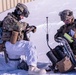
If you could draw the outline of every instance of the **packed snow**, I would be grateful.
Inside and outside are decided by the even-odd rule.
[[[74,0],[35,0],[35,1],[27,3],[25,4],[27,5],[30,12],[30,13],[29,17],[22,20],[23,21],[27,22],[31,25],[33,25],[37,26],[37,30],[36,33],[32,33],[28,34],[28,35],[30,39],[36,46],[37,51],[38,55],[38,65],[40,68],[44,68],[45,67],[47,63],[51,63],[49,59],[47,58],[46,54],[49,50],[49,49],[46,42],[46,36],[47,28],[46,17],[48,17],[49,27],[48,32],[49,30],[49,43],[50,47],[54,48],[58,43],[57,44],[54,40],[54,35],[59,27],[64,24],[61,20],[60,22],[59,12],[65,9],[69,9],[73,11],[75,18],[76,16],[76,9],[75,4],[76,6],[76,1]],[[17,70],[7,71],[0,71],[0,75],[27,75],[27,71],[21,70],[15,69]],[[6,13],[11,12],[15,9],[13,8],[0,14],[1,18],[0,16],[0,20],[4,20],[2,19],[8,14]],[[5,63],[3,57],[3,55],[0,55],[0,65],[6,64]],[[76,73],[75,71],[72,71],[65,74],[70,75],[68,74],[74,75]],[[56,73],[51,72],[50,72],[46,74],[49,74],[47,75],[56,74]],[[59,75],[61,73],[57,73]],[[4,66],[3,66],[4,68],[6,67]]]

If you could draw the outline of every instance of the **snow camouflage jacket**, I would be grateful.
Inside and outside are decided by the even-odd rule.
[[[76,20],[75,18],[74,23],[66,25],[61,26],[57,31],[57,32],[54,37],[55,40],[57,37],[63,37],[64,39],[64,34],[66,33],[70,35],[71,36],[72,36],[72,37],[74,41],[71,43],[68,42],[70,45],[72,49],[74,54],[76,55],[76,37],[75,37],[71,35],[71,30],[73,30],[75,33],[76,35]],[[68,41],[68,40],[67,39],[67,41]]]
[[[10,38],[12,34],[11,35],[12,31],[17,31],[18,33],[18,39],[16,40],[20,40],[23,39],[24,35],[23,31],[25,30],[28,24],[29,23],[23,22],[19,22],[15,16],[12,14],[10,13],[4,18],[2,28],[3,28],[3,32],[2,39],[4,41],[8,41],[6,40],[10,41]]]

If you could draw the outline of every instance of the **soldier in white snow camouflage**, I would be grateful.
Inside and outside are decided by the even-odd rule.
[[[34,26],[29,26],[29,24],[25,22],[21,22],[19,21],[25,17],[27,18],[29,16],[29,12],[27,6],[21,3],[18,3],[14,11],[15,12],[10,13],[9,12],[5,18],[4,17],[3,24],[2,29],[3,27],[3,33],[2,38],[5,43],[6,50],[8,55],[8,61],[9,65],[8,66],[7,64],[8,68],[4,68],[0,67],[0,70],[8,70],[17,68],[18,62],[19,64],[19,59],[21,55],[25,55],[27,58],[27,63],[29,68],[28,71],[30,73],[34,73],[32,72],[39,73],[45,73],[47,72],[43,69],[41,69],[37,68],[37,54],[35,46],[31,43],[33,42],[30,42],[28,38],[25,37],[28,35],[24,34],[31,31],[34,33],[36,31],[36,27]]]

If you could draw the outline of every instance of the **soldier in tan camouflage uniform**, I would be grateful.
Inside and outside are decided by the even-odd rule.
[[[2,25],[3,31],[2,40],[4,41],[6,49],[8,56],[8,61],[9,65],[8,68],[3,68],[4,70],[8,70],[12,69],[17,68],[18,62],[19,64],[19,59],[21,55],[25,55],[27,58],[27,63],[29,67],[28,73],[29,72],[30,74],[31,72],[34,73],[32,72],[39,73],[45,73],[47,72],[43,69],[41,69],[37,68],[37,54],[35,48],[35,46],[31,43],[33,42],[30,42],[28,38],[26,38],[27,35],[26,34],[31,31],[34,33],[36,31],[36,27],[34,26],[29,26],[29,24],[25,22],[21,22],[19,21],[25,17],[27,18],[29,16],[29,12],[27,6],[23,4],[19,3],[18,3],[14,11],[15,12],[10,13],[9,12],[5,18],[4,17],[3,23],[3,27]],[[0,70],[2,69],[0,66]]]

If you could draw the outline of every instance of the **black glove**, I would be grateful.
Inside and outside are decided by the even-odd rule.
[[[33,34],[34,33],[36,32],[36,26],[31,26]]]
[[[26,30],[25,31],[26,33],[33,32],[33,33],[36,32],[36,27],[34,26],[28,26]]]

